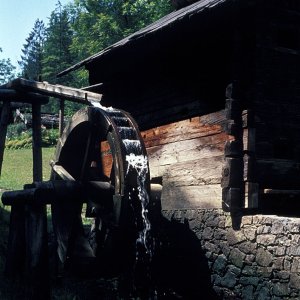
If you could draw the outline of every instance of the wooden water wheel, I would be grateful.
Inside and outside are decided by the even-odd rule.
[[[2,202],[7,205],[42,206],[51,204],[53,226],[57,243],[58,257],[63,264],[76,262],[81,258],[87,258],[104,257],[103,262],[119,264],[123,260],[134,259],[135,249],[139,243],[145,248],[149,224],[147,217],[147,210],[150,188],[149,171],[146,150],[137,126],[131,116],[122,110],[91,107],[86,107],[75,114],[65,129],[58,143],[54,160],[51,164],[52,172],[50,181],[33,183],[25,186],[24,190],[3,193]],[[92,227],[96,233],[92,246],[88,243],[81,218],[86,203],[86,215],[96,220]],[[10,237],[19,234],[21,226],[16,226],[12,218]],[[39,240],[39,236],[33,236],[33,240]],[[34,259],[34,244],[31,252]],[[44,256],[40,253],[44,250],[39,251],[39,257]],[[105,258],[108,253],[111,260]],[[10,261],[14,261],[15,257],[11,257]],[[44,249],[40,245],[38,249]],[[12,248],[14,243],[10,243]]]
[[[104,110],[100,108],[88,107],[76,113],[65,130],[57,145],[55,160],[53,164],[52,180],[61,179],[79,182],[85,187],[82,195],[83,199],[76,204],[66,201],[53,203],[52,208],[53,219],[58,239],[58,251],[63,262],[66,257],[69,247],[67,243],[72,235],[72,231],[79,232],[78,226],[81,222],[82,203],[87,202],[86,215],[95,218],[95,222],[93,226],[95,236],[93,240],[94,253],[99,256],[106,247],[111,251],[112,243],[116,244],[125,242],[125,237],[131,239],[139,232],[143,231],[147,225],[147,216],[143,213],[148,203],[148,197],[150,186],[147,156],[144,144],[136,124],[130,115],[124,111],[113,109]],[[67,213],[72,205],[73,214]],[[111,241],[112,237],[119,241]]]

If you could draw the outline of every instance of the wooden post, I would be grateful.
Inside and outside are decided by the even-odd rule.
[[[25,220],[26,242],[26,264],[28,284],[27,295],[30,299],[50,299],[49,275],[48,258],[48,246],[47,223],[46,205],[36,204],[32,204],[30,205],[25,205]]]
[[[245,195],[245,208],[258,208],[258,201],[259,187],[255,173],[256,166],[255,151],[255,136],[256,132],[254,126],[254,116],[252,110],[245,110],[243,113],[243,134],[244,168]]]
[[[59,119],[59,135],[61,138],[64,128],[64,115],[65,101],[61,99],[60,102]]]
[[[4,274],[10,279],[14,280],[21,277],[23,273],[25,266],[25,253],[24,248],[26,244],[25,237],[25,214],[24,205],[15,204],[11,206],[10,220],[9,233],[6,258],[5,269]]]
[[[241,105],[240,101],[236,100],[235,97],[238,97],[237,88],[238,90],[237,83],[228,85],[226,92],[226,105],[225,110],[227,122],[227,133],[233,138],[225,143],[225,164],[223,168],[221,184],[222,188],[222,204],[223,210],[231,213],[233,229],[239,229],[242,213],[242,209],[244,206],[244,178],[243,174],[244,170],[243,153],[243,142],[242,113]]]
[[[9,120],[10,108],[10,102],[8,101],[3,101],[2,109],[1,113],[0,126],[0,175],[1,177],[1,173],[3,160],[5,145],[6,136],[7,132],[7,128]]]
[[[42,181],[42,153],[41,142],[42,144],[41,138],[42,140],[41,133],[41,105],[39,104],[33,104],[32,107],[32,127],[33,143],[32,147],[33,153],[33,181]]]
[[[41,204],[36,204],[25,205],[25,220],[26,244],[27,273],[28,271],[27,277],[29,282],[27,291],[29,299],[50,299],[49,279],[48,260],[48,247],[47,222],[46,205]],[[33,181],[42,181],[42,160],[41,137],[41,104],[33,104],[32,109],[33,151]]]

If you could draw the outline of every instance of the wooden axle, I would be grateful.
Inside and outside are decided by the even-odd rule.
[[[99,202],[101,203],[107,199],[112,199],[114,188],[109,182],[91,181],[83,183],[78,181],[69,181],[57,180],[55,181],[37,182],[37,183],[25,185],[23,190],[11,191],[4,192],[2,196],[2,202],[4,205],[27,204],[51,204],[55,201],[62,201],[68,199],[75,201],[87,202],[91,196],[94,202]]]

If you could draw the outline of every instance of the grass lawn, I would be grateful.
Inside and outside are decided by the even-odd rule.
[[[9,190],[14,190],[23,189],[23,185],[27,183],[32,183],[32,149],[19,149],[15,150],[5,150],[1,176],[0,181],[0,189]],[[50,160],[54,157],[55,147],[51,147],[42,149],[43,165],[43,181],[48,180],[50,176],[50,168],[49,164]]]

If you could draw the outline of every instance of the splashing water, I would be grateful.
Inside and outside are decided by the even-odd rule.
[[[141,211],[143,222],[143,228],[138,234],[137,244],[142,244],[145,248],[147,254],[151,255],[151,251],[147,242],[148,234],[151,228],[150,222],[147,215],[148,213],[147,206],[149,203],[149,196],[147,192],[146,185],[146,175],[149,171],[148,166],[148,160],[146,156],[142,155],[136,155],[131,153],[128,155],[126,155],[126,161],[128,162],[127,175],[131,167],[132,168],[135,169],[138,175],[137,177],[137,181],[138,197],[141,203],[142,209],[142,213]]]

